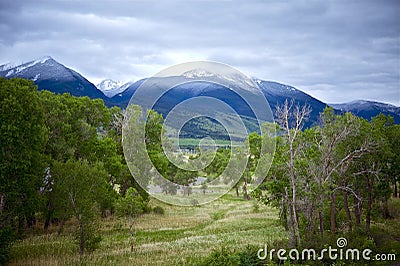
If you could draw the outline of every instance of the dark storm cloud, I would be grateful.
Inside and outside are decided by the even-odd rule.
[[[232,65],[252,76],[293,85],[327,102],[342,102],[360,98],[390,102],[400,106],[400,61],[400,20],[398,15],[400,4],[396,1],[270,1],[246,3],[226,1],[162,1],[156,2],[134,1],[46,1],[4,2],[0,3],[0,63],[27,61],[43,55],[50,55],[64,64],[77,70],[94,82],[107,78],[127,80],[136,79],[151,75],[172,64],[194,60],[213,60]]]

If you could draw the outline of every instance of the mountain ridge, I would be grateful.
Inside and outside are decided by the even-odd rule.
[[[0,76],[7,78],[23,78],[32,80],[38,86],[39,90],[45,89],[57,93],[69,93],[74,96],[87,96],[91,98],[99,98],[107,102],[107,97],[93,84],[79,73],[74,70],[67,67],[53,59],[51,56],[45,56],[38,59],[21,64],[17,66],[13,66],[9,64],[1,65],[0,68]]]
[[[39,90],[45,89],[57,93],[69,93],[75,96],[87,96],[91,98],[99,98],[103,100],[107,106],[117,106],[124,108],[127,106],[133,94],[137,89],[147,78],[141,79],[137,81],[125,83],[112,81],[108,79],[109,86],[96,86],[75,70],[69,68],[58,62],[50,56],[45,56],[37,59],[24,63],[18,65],[4,64],[0,66],[0,77],[10,78],[19,77],[32,80],[38,86]],[[301,105],[308,104],[312,107],[312,112],[309,119],[308,126],[318,123],[318,118],[320,113],[327,106],[331,106],[339,112],[349,112],[362,117],[368,119],[380,113],[393,116],[396,123],[400,124],[400,107],[375,101],[358,100],[346,103],[334,104],[328,104],[321,101],[294,87],[280,83],[253,78],[269,102],[272,111],[275,111],[277,105],[282,103],[287,99],[294,99],[295,103]],[[170,102],[169,105],[173,105],[174,101],[174,97],[180,99],[201,95],[224,98],[228,98],[223,93],[220,87],[213,85],[206,85],[197,83],[193,83],[191,88],[190,85],[183,86],[184,90],[176,90],[174,94],[169,95]],[[159,79],[177,78],[184,82],[189,82],[198,77],[213,76],[208,70],[201,69],[195,71],[187,72],[178,77],[165,77]],[[225,100],[235,105],[240,105],[239,101],[233,99],[231,94],[232,98]]]
[[[400,124],[400,107],[390,104],[375,101],[367,100],[356,100],[345,103],[341,103],[329,104],[334,108],[343,112],[350,112],[358,116],[365,117],[373,117],[381,113],[393,116],[395,124]]]

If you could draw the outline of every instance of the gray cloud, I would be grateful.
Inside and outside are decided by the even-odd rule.
[[[295,86],[326,102],[341,102],[359,99],[377,100],[400,105],[400,20],[399,16],[400,4],[396,1],[256,1],[252,2],[210,1],[162,1],[156,2],[134,1],[48,1],[1,1],[0,6],[0,63],[29,61],[43,55],[51,55],[57,60],[81,73],[95,83],[105,78],[124,80],[134,80],[151,75],[172,64],[193,60],[213,60],[229,64],[250,75],[264,79],[277,81]]]

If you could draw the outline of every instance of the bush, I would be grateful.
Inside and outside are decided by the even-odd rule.
[[[196,207],[200,206],[198,200],[194,199],[191,200],[191,205]]]
[[[10,226],[6,228],[1,228],[0,231],[0,265],[6,265],[9,259],[10,247],[11,244],[14,239],[14,233]]]
[[[222,210],[215,212],[211,214],[211,218],[215,221],[220,220],[224,218],[225,218],[227,211],[223,210]]]
[[[257,201],[254,201],[252,211],[254,213],[259,213],[260,211],[260,207]]]
[[[240,259],[239,255],[235,253],[230,251],[227,247],[223,247],[219,250],[214,250],[200,265],[208,266],[212,266],[239,265],[240,261]]]
[[[164,215],[165,211],[163,207],[159,206],[155,206],[152,211],[156,214],[163,215]]]
[[[84,227],[83,236],[81,233],[79,229],[75,234],[75,241],[78,246],[82,245],[82,241],[81,237],[85,238],[84,239],[83,241],[84,249],[88,252],[92,252],[100,247],[100,243],[102,239],[101,235],[99,234],[99,230],[97,222],[91,221],[84,221]]]
[[[250,266],[264,265],[264,262],[257,257],[257,252],[259,248],[255,246],[248,246],[242,250],[232,250],[226,247],[222,247],[222,248],[218,250],[214,250],[203,262],[199,263],[199,265],[210,266],[219,266],[219,265],[223,266],[227,265]]]

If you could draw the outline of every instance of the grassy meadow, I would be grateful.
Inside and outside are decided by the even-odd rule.
[[[233,251],[243,249],[250,245],[264,247],[264,244],[286,239],[287,234],[277,220],[278,216],[277,210],[264,206],[258,206],[255,201],[248,201],[236,197],[231,194],[227,194],[217,200],[203,206],[181,207],[168,205],[155,200],[150,200],[150,205],[163,207],[165,211],[164,215],[158,214],[145,214],[138,218],[135,224],[136,233],[133,252],[130,251],[128,225],[124,219],[115,217],[104,218],[100,222],[100,232],[103,238],[98,249],[91,253],[83,256],[78,255],[77,247],[74,242],[74,220],[67,223],[61,236],[57,235],[57,225],[51,227],[49,233],[35,231],[29,232],[27,238],[14,244],[11,251],[11,265],[194,265],[201,261],[213,251],[225,247]]]

